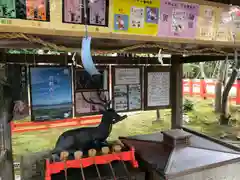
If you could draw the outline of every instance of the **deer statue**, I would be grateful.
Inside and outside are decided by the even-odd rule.
[[[86,102],[92,104],[99,105],[104,108],[101,112],[102,114],[102,118],[100,124],[96,127],[87,127],[70,130],[67,131],[60,135],[58,139],[55,147],[53,151],[52,150],[52,154],[59,155],[62,151],[66,151],[71,152],[78,150],[85,151],[92,148],[96,148],[96,149],[100,148],[105,145],[106,145],[106,140],[110,134],[112,129],[112,125],[128,117],[126,115],[122,116],[121,116],[112,109],[110,108],[109,107],[111,101],[107,102],[106,98],[104,99],[101,98],[101,92],[97,92],[99,99],[104,103],[94,102],[93,100],[89,99],[89,100],[85,98],[84,94],[82,93],[83,98]]]

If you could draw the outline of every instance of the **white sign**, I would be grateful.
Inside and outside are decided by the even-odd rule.
[[[140,69],[138,68],[116,68],[115,71],[115,84],[118,85],[123,85],[136,84],[140,84]]]
[[[168,72],[149,72],[148,75],[148,84],[147,88],[148,100],[147,105],[148,107],[161,106],[168,106],[170,103],[169,96],[170,98],[170,73]]]

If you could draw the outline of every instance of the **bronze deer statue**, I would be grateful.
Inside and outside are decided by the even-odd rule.
[[[63,151],[73,152],[77,150],[80,150],[84,152],[89,149],[94,148],[98,149],[99,148],[106,145],[106,140],[110,134],[112,129],[112,125],[128,117],[126,116],[128,115],[121,116],[114,110],[110,108],[109,107],[111,101],[107,101],[106,98],[104,99],[101,98],[101,92],[97,92],[99,99],[104,103],[98,102],[94,102],[93,100],[89,99],[89,100],[85,98],[84,94],[82,93],[83,98],[86,102],[91,104],[100,105],[104,109],[101,111],[102,117],[100,124],[96,127],[88,127],[80,128],[69,130],[60,135],[58,139],[55,147],[53,151],[52,150],[52,154],[58,155]]]

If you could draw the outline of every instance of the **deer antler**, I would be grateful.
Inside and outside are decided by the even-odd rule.
[[[85,101],[90,104],[100,105],[101,106],[105,109],[106,109],[105,105],[99,102],[94,102],[90,97],[89,100],[85,97],[83,92],[81,92],[81,94],[84,100]]]
[[[109,107],[110,104],[112,100],[107,100],[107,98],[104,93],[104,98],[103,100],[101,94],[102,96],[102,91],[97,91],[98,98],[107,105],[104,106]]]

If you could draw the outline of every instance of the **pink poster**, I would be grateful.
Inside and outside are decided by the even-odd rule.
[[[196,33],[197,19],[199,11],[199,5],[197,4],[182,2],[175,0],[163,0],[161,1],[160,12],[160,16],[158,26],[158,36],[165,37],[173,37],[188,38],[192,39],[195,38]]]
[[[71,23],[82,23],[82,6],[83,8],[82,0],[64,0],[64,22]]]

